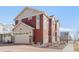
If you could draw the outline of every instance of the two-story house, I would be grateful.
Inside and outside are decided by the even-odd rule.
[[[32,33],[31,43],[34,42],[32,43],[39,44],[45,44],[50,42],[50,40],[52,44],[55,40],[55,42],[58,41],[57,34],[58,36],[57,32],[58,33],[57,31],[59,30],[58,25],[58,20],[57,22],[54,18],[53,20],[53,17],[48,16],[46,13],[41,11],[26,7],[27,8],[23,8],[25,9],[15,18],[15,27],[16,27],[18,28],[16,29],[14,28],[13,32],[15,37],[14,43],[18,43],[16,42],[21,43],[26,43],[27,40],[31,41],[30,40],[29,35],[24,35],[27,33],[25,32],[27,32],[29,33],[27,34]],[[49,36],[49,35],[50,33],[50,35],[52,38],[51,40]],[[29,30],[26,30],[27,29],[31,30],[31,32],[28,31]],[[18,29],[20,29],[18,31],[17,33],[17,29]],[[24,30],[26,31],[22,32],[20,31],[23,31]],[[54,23],[55,26],[53,26]],[[15,35],[16,32],[17,35]],[[25,26],[24,25],[28,25],[26,26]],[[20,42],[18,41],[21,40]],[[25,27],[23,28],[23,26]],[[25,34],[22,34],[23,33]],[[20,38],[22,39],[19,39]]]

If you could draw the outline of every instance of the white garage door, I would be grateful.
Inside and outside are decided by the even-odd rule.
[[[30,44],[29,35],[28,34],[25,34],[21,35],[16,35],[15,38],[15,43],[19,43]]]

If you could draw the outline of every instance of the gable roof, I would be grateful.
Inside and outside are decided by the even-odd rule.
[[[31,10],[38,12],[45,15],[47,18],[50,18],[50,16],[48,16],[45,12],[37,10],[27,7],[26,7],[19,13],[18,17],[17,15],[14,20],[15,20],[20,16],[21,16],[21,13],[22,15],[25,11],[26,10],[30,9]]]
[[[34,29],[34,28],[28,25],[23,23],[24,22],[19,22],[18,24],[14,26],[13,31],[20,25],[23,24],[25,26],[27,26],[33,29]]]

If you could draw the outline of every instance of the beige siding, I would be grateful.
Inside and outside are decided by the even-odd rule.
[[[48,18],[45,16],[43,16],[43,43],[48,43],[48,28],[49,30]]]
[[[20,17],[19,15],[16,20],[20,20],[24,18],[34,16],[39,14],[41,13],[34,10],[27,8],[21,15],[20,13]]]
[[[57,39],[59,44],[60,42],[60,30],[59,32],[60,25],[58,21],[57,23]]]
[[[60,28],[59,22],[58,23],[55,17],[52,17],[52,43],[55,43],[58,42],[59,43],[60,42],[60,34],[59,34],[59,28]],[[57,36],[55,36],[55,32],[57,32]],[[57,38],[57,42],[55,38]],[[55,29],[55,26],[56,26],[56,29]],[[57,24],[55,25],[55,24]]]
[[[55,20],[53,16],[52,21],[52,34],[51,32],[52,36],[52,43],[55,43]]]

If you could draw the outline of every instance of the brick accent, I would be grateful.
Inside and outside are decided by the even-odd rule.
[[[41,35],[40,39],[41,45],[43,42],[43,14],[41,14],[40,17],[40,37]]]
[[[34,40],[33,40],[36,45],[39,41],[40,44],[42,44],[43,38],[43,15],[42,14],[38,16],[40,16],[40,29],[36,29],[36,16],[33,16],[32,18],[34,21],[34,29],[35,27],[34,32]]]
[[[51,44],[52,40],[52,19],[49,19],[49,41]]]

